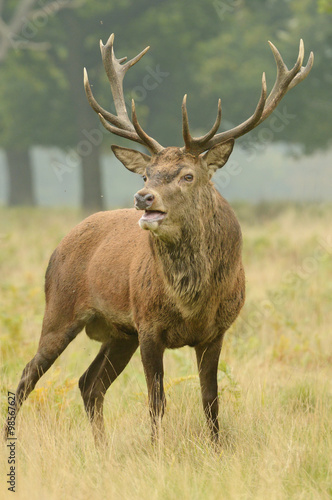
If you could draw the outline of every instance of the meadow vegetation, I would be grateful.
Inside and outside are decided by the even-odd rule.
[[[161,441],[154,448],[151,444],[146,386],[139,351],[106,395],[105,417],[111,450],[105,456],[96,451],[77,385],[78,379],[98,352],[99,344],[88,339],[83,331],[40,381],[23,407],[16,424],[17,488],[15,499],[127,499],[204,500],[215,499],[330,499],[332,495],[332,354],[331,334],[332,314],[332,258],[331,205],[266,204],[258,206],[240,205],[234,206],[242,226],[244,241],[244,261],[247,279],[247,300],[240,317],[226,335],[219,368],[220,416],[221,427],[220,448],[214,449],[210,443],[202,409],[194,351],[188,347],[165,354],[165,380],[167,404]],[[44,308],[43,279],[49,256],[62,237],[82,218],[83,214],[72,210],[5,208],[0,210],[1,223],[0,232],[0,343],[1,418],[6,419],[7,392],[15,390],[24,366],[34,356],[39,338]],[[8,471],[7,453],[2,445],[0,464],[0,498],[11,498],[4,480]]]

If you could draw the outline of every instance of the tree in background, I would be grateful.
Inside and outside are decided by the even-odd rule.
[[[293,65],[297,57],[299,40],[303,37],[305,45],[305,63],[311,50],[315,53],[315,61],[313,69],[305,84],[288,94],[283,101],[283,108],[288,115],[296,116],[296,126],[285,127],[273,137],[273,141],[282,141],[290,146],[300,146],[303,154],[310,154],[318,149],[327,149],[331,144],[330,137],[332,109],[332,103],[330,98],[332,74],[331,66],[332,50],[331,15],[319,11],[316,3],[309,0],[278,1],[274,0],[217,0],[207,3],[185,0],[181,3],[171,0],[154,4],[139,22],[129,19],[125,27],[126,34],[136,30],[136,40],[148,40],[161,67],[170,72],[167,85],[158,87],[158,92],[149,94],[147,102],[151,110],[147,120],[147,127],[156,137],[169,144],[180,144],[181,138],[179,123],[180,106],[184,92],[188,94],[188,106],[190,122],[197,133],[209,129],[215,118],[218,97],[222,99],[223,115],[221,127],[227,128],[241,122],[252,113],[259,96],[262,71],[266,72],[269,90],[274,81],[276,71],[275,62],[267,42],[271,40],[278,48],[288,65]],[[258,129],[249,138],[240,140],[243,145],[257,137]]]
[[[316,150],[329,147],[331,106],[330,100],[332,47],[330,29],[329,0],[321,0],[318,5],[310,0],[279,1],[266,0],[262,9],[262,2],[257,0],[214,0],[208,3],[197,0],[174,1],[134,0],[106,3],[102,0],[84,0],[76,9],[63,10],[56,15],[49,15],[44,26],[39,26],[31,42],[47,44],[47,52],[13,51],[3,64],[3,77],[0,82],[0,116],[3,126],[0,132],[0,145],[15,151],[37,145],[59,146],[66,151],[75,151],[77,159],[82,166],[83,205],[91,211],[102,207],[102,191],[99,155],[114,139],[100,132],[98,118],[88,105],[83,90],[83,66],[87,66],[96,99],[107,109],[113,110],[109,85],[103,69],[97,43],[100,38],[105,42],[111,32],[115,32],[115,50],[118,58],[125,55],[131,58],[149,44],[151,49],[140,63],[125,78],[125,94],[127,103],[135,97],[139,119],[143,126],[164,145],[181,145],[181,104],[184,93],[188,93],[188,105],[191,128],[195,134],[210,128],[215,118],[217,100],[221,96],[223,108],[222,128],[235,125],[251,114],[259,96],[261,72],[266,71],[269,86],[275,79],[275,62],[266,42],[270,38],[277,46],[287,63],[293,64],[297,55],[299,38],[304,38],[307,58],[311,49],[315,52],[315,65],[306,83],[285,97],[284,102],[286,116],[296,116],[296,126],[284,127],[271,139],[293,145],[300,145],[302,153],[308,154]],[[8,12],[12,12],[18,2],[8,1]],[[90,140],[87,150],[79,146]],[[71,166],[63,165],[63,173]],[[57,4],[69,2],[57,0]]]
[[[221,24],[221,28],[217,37],[211,42],[202,42],[200,48],[203,61],[202,71],[196,74],[204,91],[217,96],[220,91],[224,108],[224,117],[235,124],[251,113],[260,91],[260,75],[266,71],[268,89],[273,82],[276,70],[273,56],[266,42],[270,40],[276,45],[288,65],[293,65],[297,57],[299,40],[303,37],[305,45],[305,64],[311,50],[315,55],[313,70],[303,86],[288,94],[283,101],[285,112],[291,122],[296,117],[296,125],[281,127],[273,139],[277,141],[282,141],[290,146],[300,146],[303,154],[310,154],[319,149],[326,149],[331,145],[330,138],[332,103],[330,98],[332,74],[331,68],[332,54],[331,16],[319,12],[315,3],[310,0],[276,1],[266,1],[264,10],[261,1],[232,2],[233,9],[224,9],[221,2],[215,4]],[[251,136],[243,140],[242,144],[255,139],[259,133],[258,128]],[[266,121],[267,127],[272,122]]]
[[[74,0],[58,0],[49,2],[41,8],[38,0],[21,0],[17,2],[0,2],[0,66],[2,70],[1,90],[3,113],[3,131],[0,144],[6,149],[7,162],[9,167],[8,173],[9,179],[9,205],[16,205],[22,204],[31,205],[35,204],[32,169],[29,152],[31,144],[39,143],[38,130],[40,123],[34,123],[40,102],[39,90],[45,95],[42,82],[45,81],[44,61],[40,54],[50,48],[49,42],[38,40],[38,30],[47,23],[48,18],[63,9],[76,8],[80,4]],[[9,104],[14,102],[17,107],[18,113],[13,113]],[[31,51],[40,53],[34,58],[29,57]],[[34,67],[35,73],[26,72],[28,66],[30,70],[32,64]],[[30,103],[37,103],[37,109],[31,109]],[[20,120],[27,120],[23,125],[23,135]],[[24,57],[23,53],[28,56],[29,65]],[[37,133],[37,137],[29,132],[33,130]]]
[[[34,145],[57,146],[68,152],[64,163],[58,166],[57,174],[59,178],[80,165],[82,174],[82,204],[87,210],[92,211],[103,208],[100,162],[100,148],[102,140],[105,136],[99,129],[99,121],[87,102],[83,86],[83,66],[87,65],[91,74],[94,78],[94,89],[97,93],[100,86],[100,79],[105,80],[98,45],[99,38],[108,39],[110,28],[110,16],[114,22],[111,6],[101,0],[80,2],[80,8],[61,12],[56,16],[47,14],[42,25],[34,25],[30,28],[35,40],[31,46],[41,48],[43,52],[24,52],[19,49],[23,47],[21,38],[16,45],[16,50],[11,52],[11,57],[6,59],[3,65],[3,78],[0,83],[0,114],[4,128],[0,133],[0,145],[6,148],[10,180],[9,204],[33,204],[33,182],[30,163],[29,148]],[[126,7],[123,3],[117,9],[117,13],[121,16]],[[110,101],[108,88],[105,98]],[[47,42],[38,41],[46,38]]]

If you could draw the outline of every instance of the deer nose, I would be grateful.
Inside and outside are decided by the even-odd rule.
[[[143,210],[147,209],[151,206],[154,201],[155,197],[153,194],[149,193],[145,194],[146,193],[141,194],[140,192],[137,192],[134,197],[135,201],[135,208],[139,210]]]

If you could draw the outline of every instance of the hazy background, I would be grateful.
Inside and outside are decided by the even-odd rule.
[[[122,499],[204,500],[332,499],[331,463],[332,449],[332,247],[331,220],[332,168],[331,164],[332,0],[117,0],[0,0],[0,413],[3,423],[8,411],[8,391],[14,391],[25,365],[36,353],[45,308],[44,275],[50,255],[63,236],[91,211],[133,204],[133,195],[143,180],[128,171],[110,155],[111,143],[137,147],[106,132],[87,102],[83,87],[83,66],[87,67],[94,93],[102,106],[112,111],[112,97],[100,58],[99,39],[104,41],[115,32],[115,55],[133,57],[149,44],[152,48],[125,77],[126,100],[135,97],[139,119],[146,131],[164,145],[183,145],[181,130],[181,101],[186,92],[192,134],[207,132],[215,120],[218,98],[222,98],[223,116],[221,128],[226,129],[250,117],[259,98],[262,72],[266,70],[268,89],[272,88],[277,71],[267,39],[277,45],[289,68],[295,63],[301,36],[305,43],[305,64],[312,49],[315,54],[315,64],[308,78],[286,95],[271,118],[237,142],[228,164],[214,177],[217,186],[234,207],[243,232],[243,261],[246,272],[246,303],[238,320],[226,335],[218,370],[218,391],[220,398],[221,447],[211,447],[204,415],[195,353],[190,347],[165,352],[165,391],[168,403],[158,446],[151,445],[146,383],[139,351],[105,397],[105,421],[110,444],[109,454],[96,450],[78,387],[78,378],[93,360],[101,346],[79,334],[40,381],[19,414],[17,421],[17,490],[13,500],[47,499],[78,500]],[[0,447],[0,478],[9,474],[8,447]],[[104,266],[117,266],[106,259]]]
[[[293,0],[215,0],[211,1],[139,0],[110,1],[100,0],[18,0],[0,2],[0,203],[4,205],[51,205],[80,206],[92,210],[132,204],[133,195],[142,181],[123,167],[111,154],[110,145],[115,143],[137,148],[136,145],[105,132],[87,102],[83,87],[83,66],[87,67],[94,93],[102,107],[114,111],[112,97],[99,52],[99,38],[105,42],[111,33],[115,32],[115,55],[132,57],[149,44],[152,48],[125,77],[126,102],[135,97],[139,119],[146,131],[165,146],[183,144],[181,132],[181,104],[184,93],[188,93],[188,110],[192,133],[197,135],[208,130],[215,119],[218,97],[222,98],[223,116],[221,129],[231,128],[251,115],[259,98],[262,72],[266,70],[268,90],[272,88],[276,74],[275,61],[266,40],[271,40],[279,49],[289,68],[296,62],[300,37],[305,40],[305,65],[311,50],[315,53],[314,67],[306,80],[289,92],[279,105],[277,115],[238,141],[229,163],[215,177],[216,186],[228,200],[277,200],[323,201],[332,199],[331,101],[332,61],[331,1]]]

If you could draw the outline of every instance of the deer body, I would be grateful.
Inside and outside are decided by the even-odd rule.
[[[186,345],[193,346],[210,341],[227,330],[236,317],[244,301],[244,275],[241,260],[241,247],[234,226],[241,232],[230,206],[216,193],[219,204],[220,214],[216,214],[206,222],[204,239],[200,235],[196,252],[184,239],[172,245],[156,242],[153,235],[140,229],[138,222],[141,215],[134,209],[110,211],[94,214],[81,223],[64,238],[53,255],[46,276],[46,309],[57,315],[68,311],[68,316],[79,324],[84,324],[89,338],[103,342],[114,336],[125,338],[129,335],[148,335],[151,330],[165,348],[177,348]],[[234,235],[226,234],[230,227]],[[196,224],[202,224],[201,218]]]
[[[219,430],[217,372],[223,336],[238,315],[244,302],[245,280],[241,257],[242,238],[240,228],[232,209],[213,186],[211,179],[216,170],[223,167],[232,151],[235,139],[255,127],[271,114],[284,94],[307,76],[313,63],[312,53],[306,66],[302,68],[303,44],[301,40],[298,59],[293,68],[288,70],[276,48],[270,43],[277,65],[277,80],[268,97],[263,73],[261,95],[254,114],[242,124],[226,132],[217,133],[221,118],[220,99],[215,124],[205,136],[194,138],[190,135],[185,96],[182,106],[184,148],[165,148],[146,134],[138,123],[134,103],[132,107],[132,123],[128,116],[123,96],[122,81],[126,71],[144,55],[147,49],[130,61],[115,58],[112,35],[105,46],[101,44],[103,62],[110,81],[117,115],[112,114],[102,108],[94,98],[85,71],[85,89],[90,104],[98,114],[104,126],[111,132],[145,145],[152,155],[117,146],[112,147],[114,153],[127,169],[144,177],[144,188],[135,194],[135,209],[119,210],[94,214],[75,227],[61,242],[50,259],[45,282],[46,306],[41,336],[37,353],[25,368],[16,392],[16,407],[17,411],[39,379],[84,327],[87,335],[102,344],[98,355],[80,379],[79,384],[86,410],[91,422],[96,444],[106,442],[103,417],[103,400],[108,388],[125,367],[139,346],[148,388],[152,433],[155,438],[166,403],[163,386],[163,356],[165,349],[189,345],[195,349],[200,380],[203,405],[212,438],[217,440]]]

